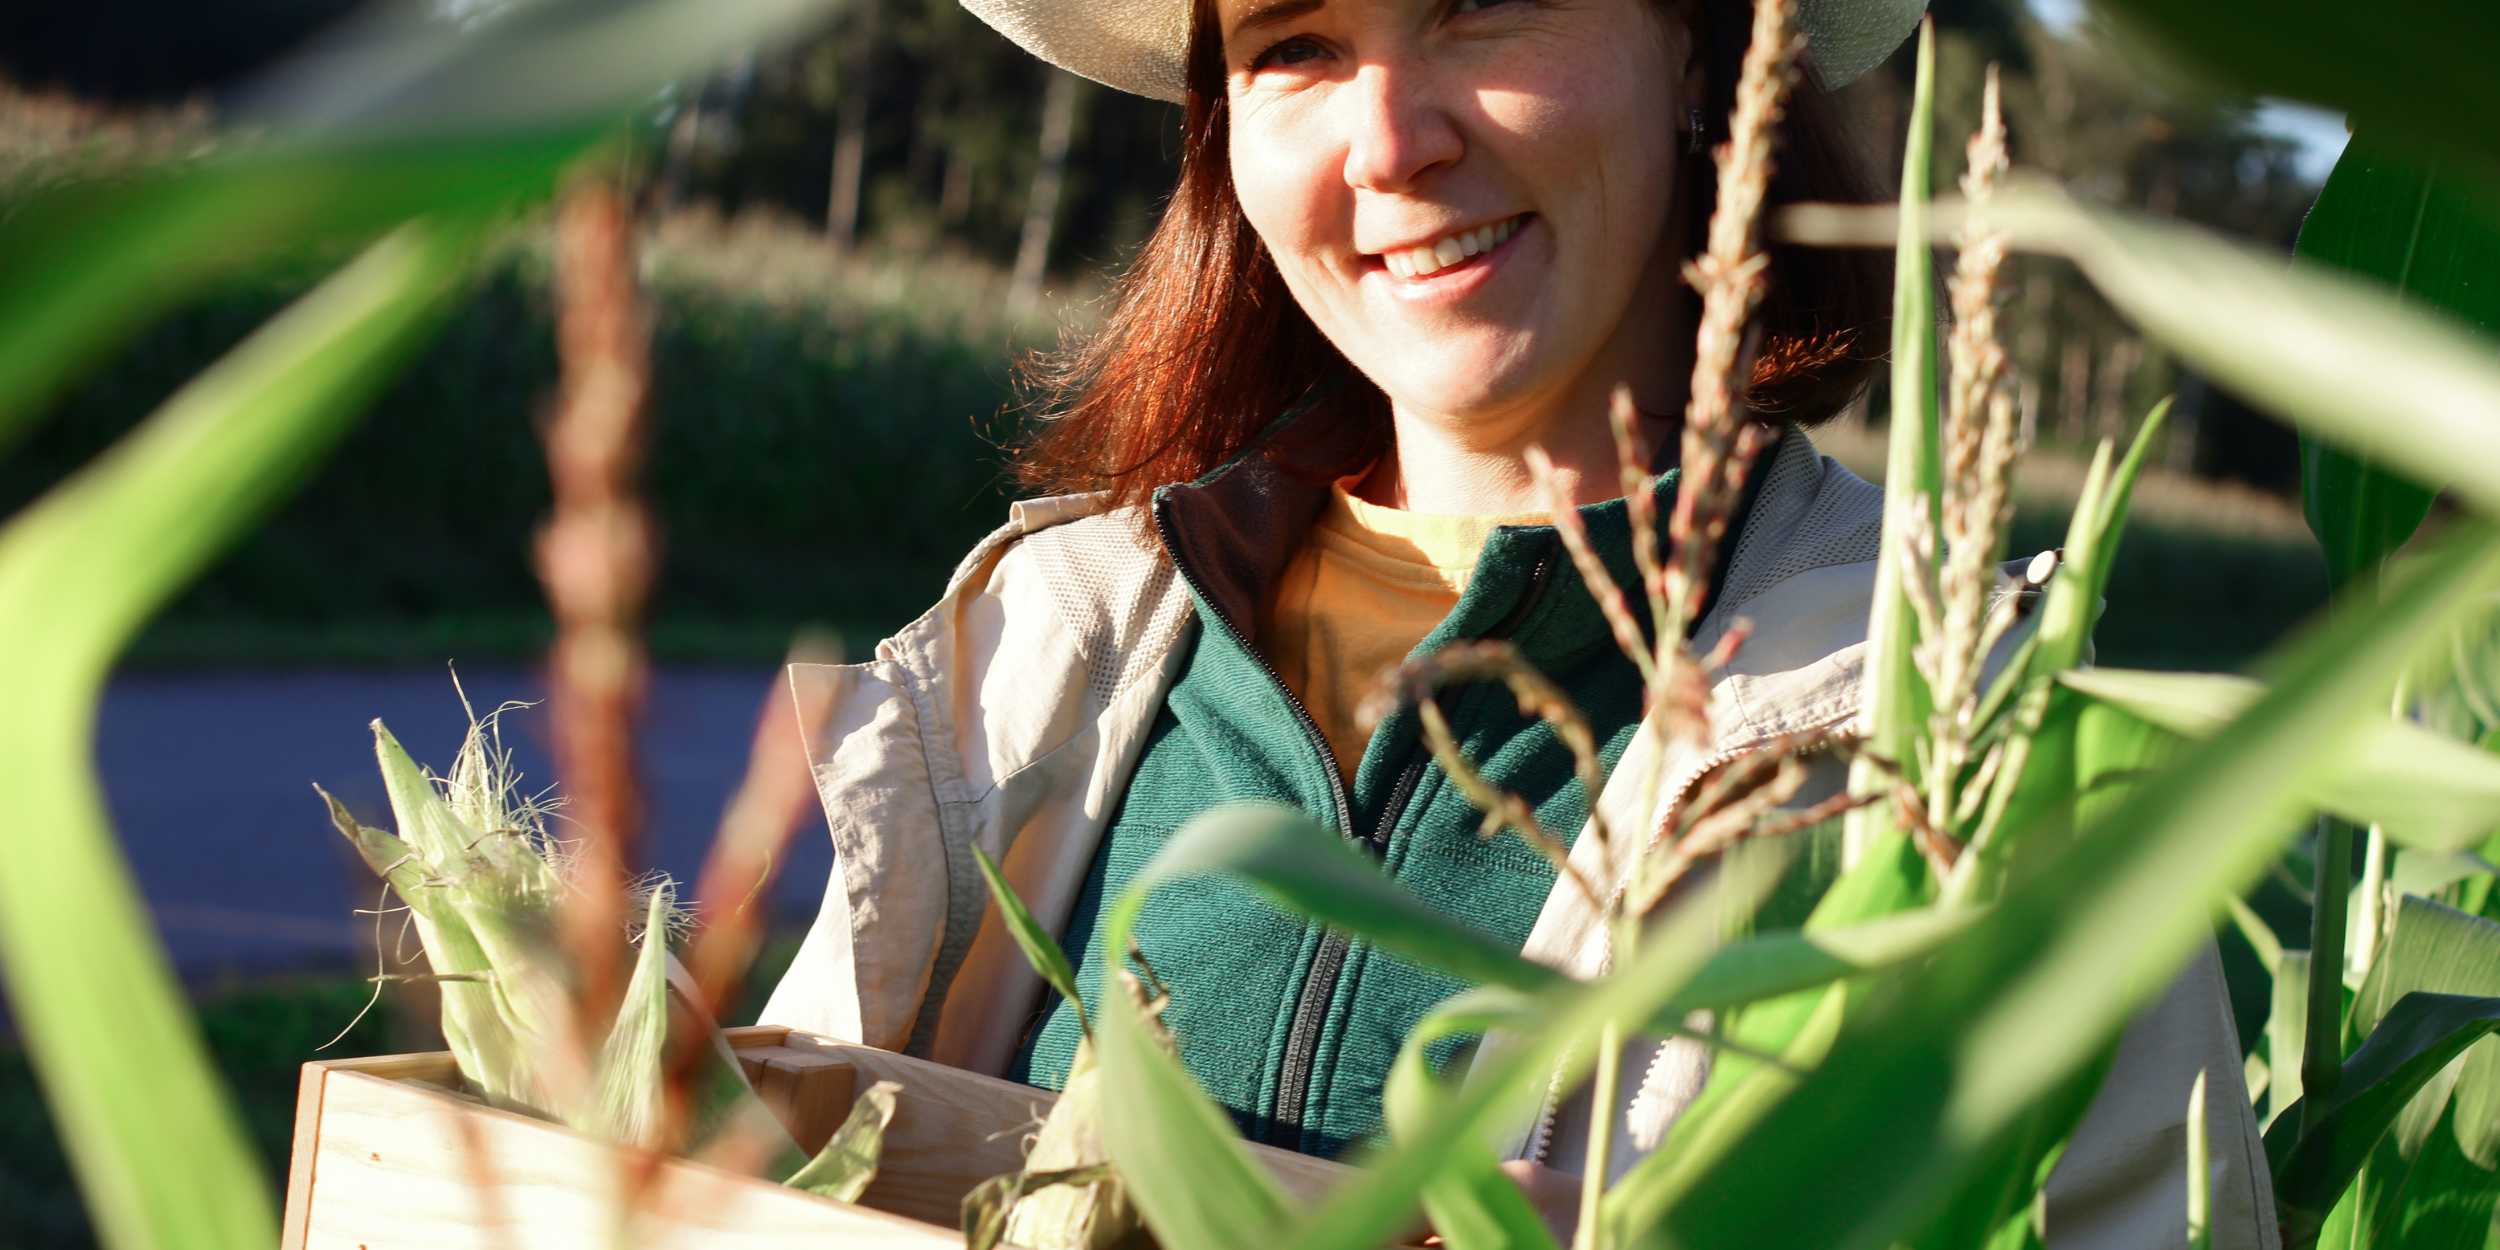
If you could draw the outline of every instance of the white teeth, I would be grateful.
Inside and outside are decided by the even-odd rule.
[[[1496,223],[1451,235],[1431,244],[1382,254],[1384,265],[1393,276],[1404,278],[1427,276],[1440,269],[1497,247],[1517,231],[1525,217],[1513,217]]]

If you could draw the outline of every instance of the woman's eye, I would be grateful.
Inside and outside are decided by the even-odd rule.
[[[1297,65],[1320,57],[1324,52],[1315,42],[1307,38],[1294,37],[1272,46],[1254,59],[1250,67],[1254,72],[1262,69]]]
[[[1518,0],[1455,0],[1452,10],[1453,13],[1468,13],[1518,2]]]

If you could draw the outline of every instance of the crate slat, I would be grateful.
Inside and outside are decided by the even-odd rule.
[[[454,1092],[458,1075],[448,1053],[312,1063],[303,1072],[282,1248],[291,1250],[606,1250],[616,1182],[616,1155],[610,1148],[556,1125],[492,1108]],[[1052,1092],[776,1027],[725,1031],[751,1081],[801,1144],[817,1150],[847,1115],[857,1091],[880,1079],[902,1085],[877,1178],[857,1205],[837,1203],[773,1183],[682,1160],[663,1160],[633,1188],[642,1205],[635,1243],[658,1250],[813,1250],[836,1243],[848,1250],[961,1250],[956,1228],[962,1195],[985,1179],[1020,1168],[1025,1137],[1056,1101]],[[1253,1144],[1249,1149],[1292,1192],[1309,1202],[1353,1172],[1340,1164]]]

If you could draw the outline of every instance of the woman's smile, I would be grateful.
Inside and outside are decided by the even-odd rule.
[[[1463,271],[1483,270],[1494,264],[1506,245],[1534,216],[1523,213],[1476,227],[1449,232],[1423,244],[1389,248],[1369,258],[1394,278],[1412,281],[1449,278]]]
[[[1676,276],[1682,233],[1670,220],[1685,148],[1680,123],[1700,89],[1687,30],[1650,0],[1217,0],[1227,63],[1231,169],[1240,206],[1301,309],[1348,361],[1386,394],[1397,426],[1396,455],[1406,461],[1431,441],[1515,458],[1524,445],[1585,442],[1590,454],[1612,454],[1603,416],[1611,389],[1628,382],[1647,412],[1676,411],[1687,366],[1679,349],[1685,294]]]

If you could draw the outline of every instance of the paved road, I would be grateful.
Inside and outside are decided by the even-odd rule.
[[[381,718],[422,764],[448,768],[467,721],[443,670],[132,676],[114,681],[102,709],[97,755],[120,836],[176,961],[189,976],[342,960],[371,950],[372,921],[351,914],[374,903],[375,886],[329,821],[311,785],[317,781],[377,827],[393,827],[374,764],[368,721]],[[677,669],[658,673],[642,738],[651,816],[649,863],[691,883],[724,803],[742,774],[754,721],[772,673],[768,670]],[[830,867],[830,848],[820,822],[803,827],[777,892],[778,908],[797,917],[812,914]],[[508,715],[505,739],[532,787],[550,782],[543,710]],[[542,694],[533,673],[509,670],[463,670],[462,679],[478,709]]]

